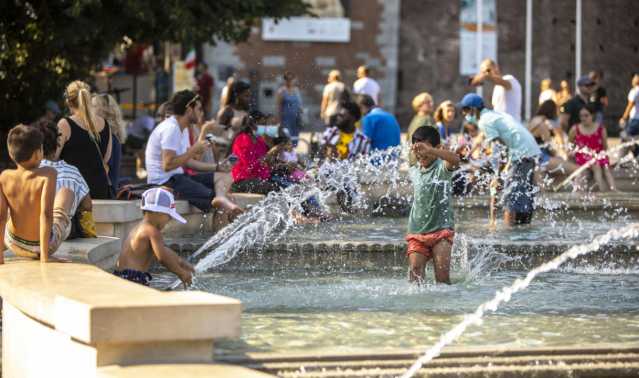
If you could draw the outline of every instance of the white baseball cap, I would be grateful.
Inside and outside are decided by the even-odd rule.
[[[165,189],[157,187],[159,188],[153,188],[146,191],[142,194],[142,200],[141,209],[143,210],[162,213],[169,215],[177,221],[183,224],[187,223],[186,219],[177,213],[174,197],[172,193]]]

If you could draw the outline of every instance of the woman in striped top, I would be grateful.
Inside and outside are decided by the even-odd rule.
[[[92,205],[89,187],[87,183],[79,171],[75,166],[69,164],[62,160],[55,160],[56,152],[60,147],[59,143],[60,135],[56,124],[45,122],[37,125],[43,135],[43,153],[45,158],[41,162],[41,166],[49,166],[57,170],[56,185],[56,203],[62,203],[67,214],[70,219],[77,215],[81,236],[88,237],[96,237],[95,230],[95,224],[92,214]]]

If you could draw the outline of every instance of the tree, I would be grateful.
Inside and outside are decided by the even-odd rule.
[[[171,41],[193,45],[206,42],[214,43],[216,39],[234,42],[247,40],[251,29],[261,17],[283,18],[308,13],[310,7],[302,0],[104,0],[42,0],[38,1],[6,0],[0,4],[0,130],[5,132],[18,122],[30,122],[42,113],[47,99],[61,99],[65,85],[73,79],[87,78],[112,49],[126,37],[136,42]]]

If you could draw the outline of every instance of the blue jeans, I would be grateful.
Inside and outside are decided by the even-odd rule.
[[[629,137],[634,137],[632,138],[639,136],[639,118],[633,118],[628,121],[628,123],[626,126],[626,132]],[[631,149],[635,157],[639,157],[639,146],[635,145]]]
[[[186,200],[192,205],[204,212],[209,212],[212,206],[212,201],[215,196],[214,185],[214,173],[203,173],[191,176],[186,174],[177,174],[173,176],[166,182],[163,185],[170,187],[175,191],[176,197]]]

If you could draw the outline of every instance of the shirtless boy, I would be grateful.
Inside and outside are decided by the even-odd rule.
[[[10,157],[17,164],[17,169],[4,170],[0,176],[0,253],[7,248],[17,255],[25,257],[40,258],[40,262],[47,262],[50,255],[54,253],[70,233],[70,220],[63,206],[54,203],[56,190],[56,169],[49,167],[39,167],[43,156],[43,135],[39,129],[24,125],[18,125],[9,132],[8,139],[8,149]],[[0,254],[0,263],[4,263],[4,257]]]
[[[170,271],[176,274],[185,285],[190,285],[194,270],[191,264],[182,259],[173,251],[165,246],[161,231],[172,218],[181,223],[186,223],[185,219],[178,214],[175,209],[175,202],[173,194],[164,188],[152,188],[143,193],[142,208],[144,215],[143,219],[131,232],[123,244],[123,248],[116,265],[115,275],[133,282],[148,286],[151,276],[148,272],[154,257]]]

